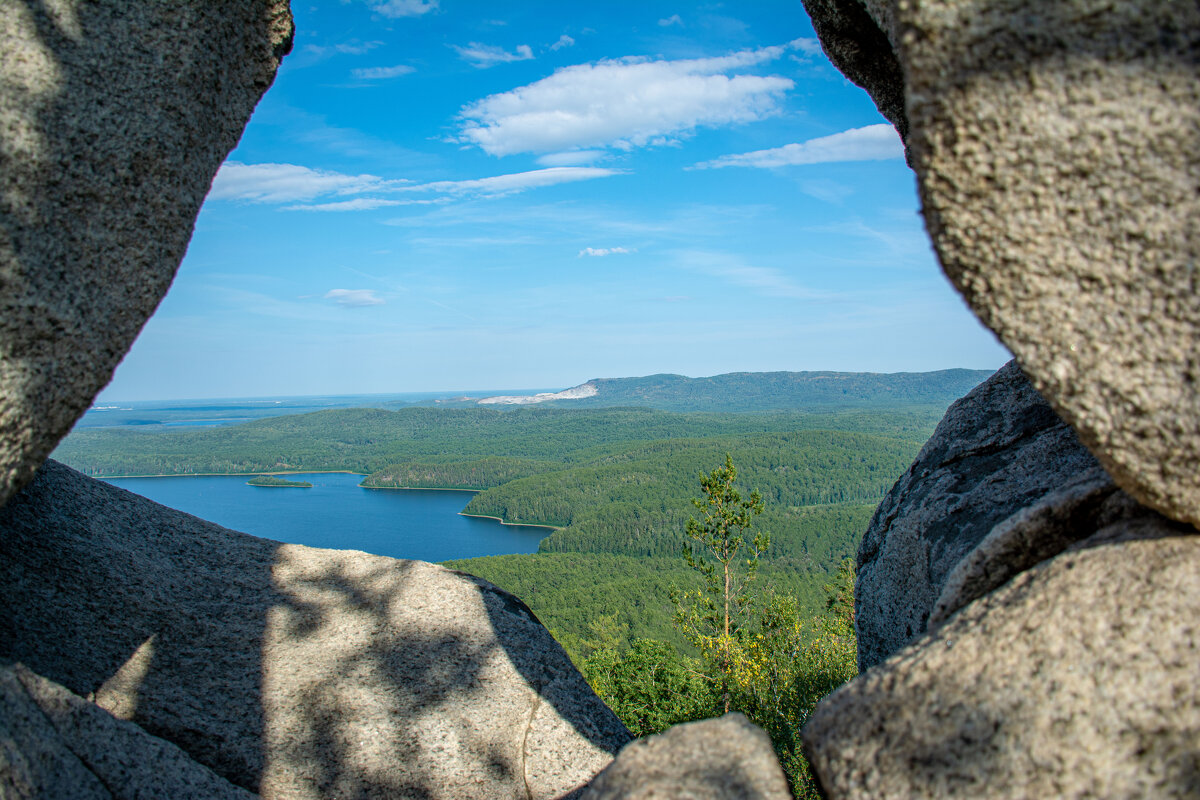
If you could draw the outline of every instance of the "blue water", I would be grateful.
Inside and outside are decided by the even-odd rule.
[[[247,486],[245,476],[199,476],[152,478],[111,478],[106,481],[159,503],[236,530],[279,541],[325,548],[360,550],[380,555],[436,562],[477,556],[535,552],[541,539],[551,531],[541,527],[501,525],[498,521],[459,515],[473,494],[459,491],[362,489],[358,485],[363,476],[347,474],[304,474],[284,477],[314,484],[310,489]]]

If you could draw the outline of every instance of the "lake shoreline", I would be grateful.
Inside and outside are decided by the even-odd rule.
[[[555,526],[527,523],[511,523],[498,516],[478,514],[470,514],[465,512],[458,512],[460,516],[494,520],[505,526],[542,528],[556,531],[561,529]]]
[[[408,486],[404,487],[390,486],[371,486],[360,483],[360,488],[378,490],[422,491],[438,491],[479,493],[486,490],[464,488],[444,487],[414,487]]]
[[[349,470],[296,470],[290,471],[255,472],[245,473],[197,473],[142,475],[116,475],[94,476],[97,480],[136,478],[221,477],[252,477],[266,475],[337,474],[361,475],[365,477],[371,473],[361,473]],[[486,490],[448,487],[416,487],[368,486],[361,483],[357,487],[370,490],[463,492],[477,494]],[[560,530],[558,526],[529,523],[515,523],[506,521],[502,518],[494,515],[472,514],[460,510],[459,515],[466,517],[494,520],[503,526],[515,527],[538,528],[554,531]],[[301,488],[299,487],[267,487],[271,488]]]
[[[292,492],[258,491],[244,476],[228,474],[176,476],[191,480],[155,480],[166,476],[109,478],[108,483],[228,529],[279,542],[338,550],[355,550],[387,557],[437,562],[494,555],[537,552],[541,540],[553,532],[539,527],[503,524],[503,520],[475,519],[459,514],[475,493],[455,494],[463,490],[385,492],[369,491],[360,486],[362,474],[346,470],[335,473],[289,472],[288,477],[314,484],[310,491]]]
[[[169,474],[113,475],[89,475],[89,477],[99,480],[136,478],[164,478],[187,477],[251,477],[269,475],[326,474],[335,474],[366,475],[370,473],[362,473],[350,470],[292,470],[288,471],[268,471],[237,473],[185,473]]]

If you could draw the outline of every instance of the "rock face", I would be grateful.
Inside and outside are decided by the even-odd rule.
[[[830,798],[922,797],[937,798],[1193,798],[1200,795],[1200,698],[1196,686],[1196,666],[1200,661],[1200,536],[1144,508],[1140,514],[1096,531],[1091,538],[1025,572],[950,617],[945,623],[821,702],[804,732],[806,751]]]
[[[1200,360],[1200,300],[1195,269],[1200,246],[1200,72],[1200,5],[1152,0],[1115,4],[1090,0],[1038,4],[1019,0],[965,0],[897,3],[886,0],[805,0],[827,50],[839,66],[853,61],[845,53],[866,52],[888,38],[901,69],[888,76],[885,69],[846,71],[870,91],[881,108],[894,107],[897,81],[903,83],[910,161],[916,169],[926,223],[944,271],[979,316],[1011,349],[1033,382],[1120,485],[1140,501],[1176,519],[1200,524]]]
[[[1110,487],[1110,480],[1069,428],[1034,390],[1015,363],[1011,362],[951,407],[918,457],[877,508],[859,549],[856,612],[860,670],[870,668],[925,631],[927,621],[954,568],[1002,521],[1054,491],[1095,481]]]
[[[256,796],[217,776],[170,743],[150,735],[133,723],[125,722],[18,664],[0,665],[0,747],[0,795],[10,800],[38,800],[52,798],[111,800],[122,798],[168,798],[183,800],[251,800]]]
[[[0,4],[0,335],[0,781],[4,797],[238,797],[256,791],[275,798],[356,797],[548,798],[569,795],[605,766],[630,734],[588,688],[559,646],[521,602],[484,582],[428,564],[281,545],[226,530],[83,477],[51,461],[38,468],[104,384],[166,291],[184,254],[202,199],[293,41],[288,0],[132,0],[110,3],[57,0]]]
[[[614,762],[599,775],[583,794],[581,800],[643,800],[677,798],[696,800],[788,800],[791,795],[768,736],[739,713],[732,713],[720,718],[678,725],[661,734],[634,742],[625,747]]]
[[[562,650],[521,601],[478,579],[425,563],[279,544],[221,528],[47,462],[31,484],[0,510],[0,658],[20,662],[32,671],[176,746],[212,773],[245,790],[287,798],[332,797],[558,798],[585,784],[630,737],[624,727],[591,691]]]
[[[50,3],[11,2],[0,4],[0,157],[0,505],[28,479],[102,388],[171,283],[186,248],[199,207],[221,162],[235,145],[253,109],[291,45],[292,25],[287,0],[129,0],[115,4],[64,0]]]
[[[1196,3],[996,0],[805,0],[826,51],[900,129],[919,183],[925,221],[944,271],[982,320],[1010,347],[1044,404],[1011,365],[950,411],[919,459],[882,504],[861,547],[858,592],[860,664],[870,670],[820,704],[804,734],[807,752],[830,797],[1179,797],[1200,795],[1200,693],[1195,686],[1200,584],[1200,298],[1195,271],[1200,241],[1200,7]]]

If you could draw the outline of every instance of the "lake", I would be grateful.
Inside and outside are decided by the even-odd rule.
[[[463,516],[459,514],[472,497],[471,491],[365,489],[358,486],[362,475],[334,473],[287,475],[287,479],[311,482],[314,488],[248,487],[249,476],[198,476],[146,478],[109,478],[107,482],[152,500],[227,527],[269,539],[315,547],[358,550],[386,556],[435,562],[478,556],[535,552],[541,539],[551,532],[547,528],[502,525],[496,520]]]

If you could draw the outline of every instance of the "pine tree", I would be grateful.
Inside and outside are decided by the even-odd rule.
[[[688,519],[685,532],[695,544],[685,543],[683,552],[686,562],[704,577],[704,589],[671,596],[676,606],[676,624],[687,638],[717,670],[725,713],[730,710],[730,690],[735,650],[744,620],[754,600],[749,587],[756,574],[760,556],[770,545],[769,535],[758,531],[747,544],[746,537],[752,526],[753,518],[764,511],[764,503],[757,489],[745,500],[734,484],[737,472],[730,455],[726,454],[725,465],[699,477],[703,497],[691,501],[701,513],[701,520]],[[739,558],[744,546],[749,557]]]

